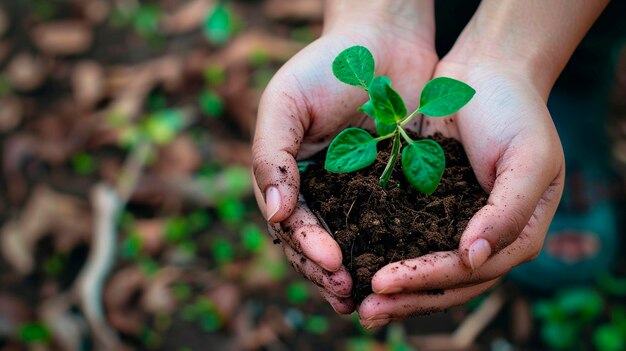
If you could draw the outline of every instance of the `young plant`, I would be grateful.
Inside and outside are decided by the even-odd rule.
[[[356,171],[371,165],[377,157],[377,143],[382,140],[393,138],[391,155],[379,182],[382,187],[386,188],[393,169],[400,155],[403,171],[410,184],[423,193],[431,195],[439,184],[445,168],[445,155],[440,145],[432,139],[412,140],[403,128],[419,113],[431,117],[442,117],[455,113],[471,100],[475,92],[469,85],[451,78],[439,77],[427,82],[421,93],[419,108],[407,115],[407,109],[401,96],[392,88],[390,78],[383,76],[374,76],[375,68],[374,58],[367,48],[360,46],[353,46],[340,53],[335,59],[332,65],[333,73],[337,79],[344,83],[362,88],[369,94],[369,100],[358,109],[374,119],[379,137],[374,137],[368,132],[359,128],[347,128],[337,135],[329,146],[324,167],[328,171],[336,173],[344,173]],[[402,148],[401,137],[408,144]]]

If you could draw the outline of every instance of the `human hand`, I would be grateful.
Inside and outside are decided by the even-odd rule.
[[[367,296],[358,309],[362,324],[367,327],[379,327],[391,321],[440,310],[465,303],[494,285],[499,278],[515,266],[532,259],[538,254],[562,193],[564,178],[564,156],[558,136],[546,106],[548,89],[536,83],[532,74],[515,65],[510,66],[496,60],[483,59],[470,62],[465,59],[457,60],[445,58],[438,65],[434,76],[447,76],[466,82],[477,91],[471,102],[454,116],[436,119],[425,117],[423,134],[429,135],[438,131],[447,136],[458,139],[463,145],[480,184],[490,194],[487,205],[473,216],[461,238],[458,251],[438,252],[400,263],[391,263],[379,270],[372,279],[372,288],[375,293]],[[442,289],[442,294],[429,293],[434,289]]]
[[[271,225],[271,229],[280,239],[289,262],[307,278],[319,286],[323,295],[338,313],[351,313],[355,306],[350,298],[352,286],[351,277],[343,265],[341,250],[330,234],[325,231],[299,195],[300,182],[296,159],[310,156],[326,147],[336,134],[348,126],[374,126],[366,116],[356,110],[368,99],[364,92],[341,83],[334,78],[331,69],[333,60],[339,52],[353,45],[365,45],[373,54],[377,63],[376,74],[391,77],[395,88],[407,101],[413,102],[406,107],[416,108],[417,92],[432,75],[437,58],[434,48],[434,23],[432,19],[432,0],[408,1],[388,0],[372,3],[336,0],[327,2],[328,7],[354,5],[352,11],[337,11],[327,15],[324,35],[295,56],[276,74],[266,89],[261,100],[253,147],[253,170],[256,183],[255,192],[259,206]]]

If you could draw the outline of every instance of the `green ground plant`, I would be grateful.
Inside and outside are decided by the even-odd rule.
[[[341,52],[335,59],[332,65],[333,73],[337,79],[344,83],[362,88],[369,94],[369,100],[358,109],[374,119],[379,137],[374,137],[366,130],[354,127],[345,129],[335,137],[329,146],[325,162],[325,169],[331,172],[338,173],[354,172],[370,165],[376,160],[378,142],[386,139],[393,138],[392,148],[389,160],[379,182],[383,189],[387,187],[393,169],[400,156],[403,171],[410,184],[422,193],[431,194],[435,191],[439,184],[445,168],[445,155],[440,145],[432,139],[412,140],[405,130],[405,126],[414,118],[420,114],[432,117],[444,117],[456,112],[468,103],[475,94],[475,90],[463,82],[447,77],[434,78],[425,85],[420,96],[419,108],[407,115],[407,108],[402,98],[391,86],[391,80],[385,76],[375,76],[375,61],[370,51],[362,46],[353,46]],[[402,147],[401,138],[408,144]]]

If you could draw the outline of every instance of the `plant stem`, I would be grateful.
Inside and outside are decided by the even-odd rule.
[[[402,127],[398,126],[398,128],[397,129],[402,136],[407,142],[409,144],[413,143],[415,141],[413,140],[412,140],[404,130]]]
[[[416,110],[399,122],[398,125],[402,127],[409,123],[418,113],[419,109],[416,109]]]
[[[383,136],[380,136],[374,139],[377,142],[390,138],[396,135],[397,135],[397,131],[395,131],[393,132]]]
[[[379,180],[379,185],[384,189],[386,189],[391,175],[394,167],[397,162],[401,145],[399,133],[392,133],[395,135],[389,160],[384,171]]]

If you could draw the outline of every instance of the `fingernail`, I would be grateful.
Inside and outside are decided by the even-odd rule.
[[[372,329],[381,327],[387,325],[390,321],[390,319],[381,319],[379,320],[375,320],[368,323],[366,323],[364,327],[367,329]]]
[[[386,287],[375,293],[380,294],[394,294],[399,293],[403,290],[399,287]]]
[[[484,264],[491,254],[492,250],[490,245],[488,241],[484,239],[478,239],[470,246],[469,253],[469,261],[472,271],[477,269]]]
[[[387,314],[378,314],[380,315],[375,315],[370,317],[365,320],[366,322],[370,322],[378,320],[386,320],[390,319],[391,316]]]
[[[280,209],[280,193],[276,187],[270,186],[266,191],[265,198],[266,202],[267,220],[271,222],[273,218]]]

